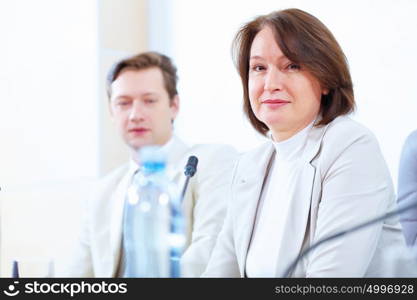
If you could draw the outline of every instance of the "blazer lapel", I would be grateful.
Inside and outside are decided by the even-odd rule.
[[[122,230],[123,221],[124,205],[125,200],[126,196],[126,192],[129,184],[130,176],[126,175],[121,180],[111,198],[111,202],[113,203],[112,209],[113,209],[112,217],[110,221],[110,234],[111,256],[112,262],[110,267],[108,271],[109,272],[108,276],[111,277],[115,276],[116,274],[121,252]]]
[[[240,165],[245,166],[244,170],[239,170],[237,174],[242,174],[240,178],[236,178],[235,185],[235,189],[233,192],[233,197],[240,197],[235,199],[238,204],[237,209],[239,209],[239,218],[241,221],[237,224],[246,224],[238,231],[237,240],[237,245],[242,245],[237,250],[237,254],[239,262],[240,273],[243,277],[245,273],[246,258],[254,227],[258,205],[263,186],[266,178],[265,174],[268,174],[272,159],[275,151],[272,143],[268,142],[255,153],[240,163]]]
[[[315,173],[315,168],[308,163],[303,163],[294,185],[294,190],[288,192],[290,194],[291,200],[284,232],[283,241],[280,248],[278,262],[276,268],[276,277],[283,277],[285,271],[289,265],[298,255],[301,251],[306,234],[310,212],[312,191]]]
[[[276,276],[281,277],[286,275],[284,273],[289,266],[298,256],[302,250],[308,231],[309,221],[311,210],[314,180],[316,175],[315,167],[311,163],[319,152],[322,140],[327,126],[321,127],[313,127],[308,134],[304,151],[300,161],[301,166],[292,191],[289,191],[291,199],[286,225],[286,230],[283,237],[283,242],[280,250],[280,254],[276,269]],[[290,275],[303,276],[298,270],[303,269],[301,265],[302,260]]]

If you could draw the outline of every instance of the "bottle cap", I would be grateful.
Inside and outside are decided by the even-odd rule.
[[[165,169],[166,165],[166,154],[162,149],[161,147],[157,146],[144,146],[146,147],[142,147],[139,151],[139,159],[144,173],[151,173],[161,171]]]

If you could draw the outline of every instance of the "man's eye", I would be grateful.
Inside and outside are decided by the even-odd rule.
[[[152,103],[156,102],[156,99],[145,99],[145,103]]]

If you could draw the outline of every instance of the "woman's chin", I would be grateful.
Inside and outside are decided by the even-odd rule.
[[[287,118],[274,116],[274,117],[265,118],[265,119],[261,121],[264,122],[267,126],[269,129],[278,128],[283,128],[288,127],[288,120],[286,119]]]

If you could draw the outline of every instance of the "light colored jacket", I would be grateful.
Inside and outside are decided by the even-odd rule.
[[[183,210],[187,224],[187,238],[186,249],[181,260],[183,276],[190,277],[199,277],[204,270],[209,259],[217,237],[223,223],[227,205],[229,188],[231,181],[231,174],[236,157],[236,152],[232,147],[221,145],[198,145],[190,148],[176,137],[173,149],[169,154],[168,160],[174,171],[170,173],[174,182],[181,183],[184,178],[184,167],[190,155],[196,155],[199,160],[195,176],[191,178],[183,203]],[[58,262],[56,277],[116,277],[121,251],[121,242],[124,200],[129,181],[127,176],[128,164],[126,164],[99,181],[95,194],[87,204],[83,227],[78,244],[67,261]]]
[[[319,240],[362,222],[382,214],[395,207],[395,198],[391,178],[375,137],[372,133],[361,125],[347,117],[339,117],[326,126],[314,127],[310,130],[301,160],[304,166],[298,172],[293,190],[288,190],[291,200],[286,228],[292,229],[284,233],[281,255],[276,266],[276,277],[282,277],[289,264],[305,249]],[[253,232],[259,201],[272,158],[276,154],[273,142],[269,141],[260,147],[241,156],[236,167],[231,187],[231,199],[226,219],[207,269],[203,276],[214,277],[244,277],[247,256]],[[368,228],[321,245],[300,262],[290,276],[295,277],[353,277],[376,276],[400,276],[402,271],[389,255],[388,247],[404,248],[405,244],[399,222],[395,217]]]
[[[398,184],[398,202],[402,205],[407,205],[414,202],[416,204],[413,209],[408,210],[403,213],[400,218],[404,231],[405,238],[408,246],[413,247],[413,250],[417,258],[417,131],[414,131],[409,135],[404,144],[402,151],[399,169]]]

